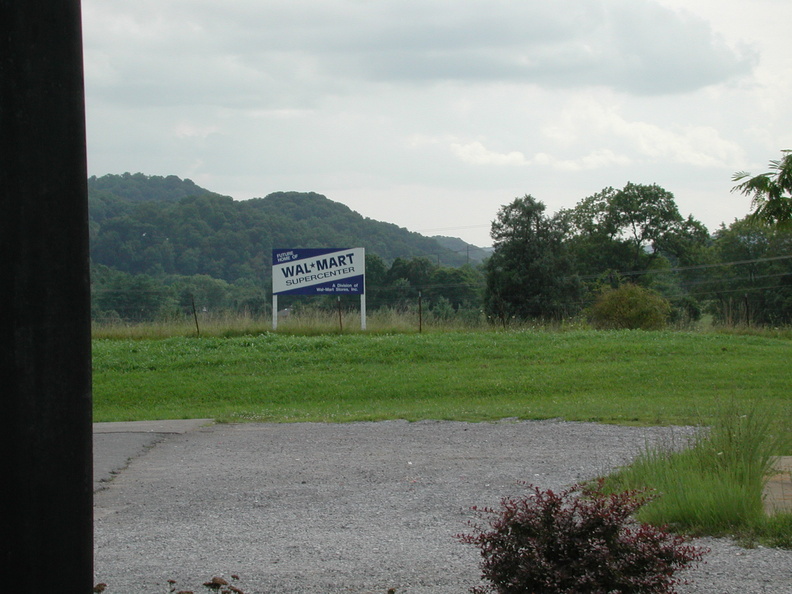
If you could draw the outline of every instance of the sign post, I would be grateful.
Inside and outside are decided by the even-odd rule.
[[[336,248],[305,248],[303,249],[273,249],[272,256],[273,308],[273,330],[277,330],[278,316],[278,294],[302,295],[360,295],[361,319],[361,329],[366,330],[365,273],[365,248],[340,249]]]

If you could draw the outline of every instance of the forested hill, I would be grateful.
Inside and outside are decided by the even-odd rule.
[[[398,258],[427,257],[443,266],[460,266],[474,259],[464,245],[458,249],[443,247],[436,240],[391,224],[366,218],[342,204],[315,193],[279,192],[260,198],[237,201],[202,188],[185,178],[126,174],[89,178],[89,195],[92,263],[132,274],[165,275],[188,275],[203,274],[231,282],[247,278],[260,278],[270,265],[272,247],[362,247],[389,263]]]
[[[127,202],[177,202],[184,197],[208,195],[219,196],[220,195],[200,187],[191,180],[183,179],[173,175],[167,176],[150,176],[140,173],[125,173],[121,175],[109,174],[101,177],[91,176],[88,180],[89,195],[94,202],[104,199],[120,199]]]

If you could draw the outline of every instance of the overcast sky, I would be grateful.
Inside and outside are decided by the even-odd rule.
[[[681,212],[703,221],[711,231],[748,213],[749,200],[730,192],[734,171],[762,172],[792,144],[792,1],[776,0],[478,0],[83,0],[89,175],[134,172],[189,178],[205,188],[243,200],[277,191],[315,191],[368,217],[424,233],[455,236],[480,246],[490,245],[489,226],[501,206],[527,193],[544,202],[550,214],[610,186],[657,183],[674,194]]]

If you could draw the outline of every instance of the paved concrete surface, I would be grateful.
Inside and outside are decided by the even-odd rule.
[[[774,463],[773,472],[770,476],[767,484],[765,488],[765,508],[767,512],[771,514],[781,511],[792,511],[792,456],[779,457]]]
[[[94,491],[101,489],[121,470],[125,468],[131,459],[143,454],[146,450],[170,435],[178,435],[213,424],[213,419],[190,419],[186,420],[164,420],[150,421],[93,423],[94,445]],[[769,478],[765,491],[765,510],[770,514],[782,511],[792,511],[792,456],[784,456],[777,459],[774,465],[774,472]]]
[[[93,469],[94,491],[100,490],[120,471],[127,467],[130,460],[145,453],[147,449],[171,435],[182,434],[214,422],[210,419],[192,419],[188,420],[174,420],[102,423],[93,423],[94,460]]]
[[[522,492],[518,480],[529,480],[544,488],[561,488],[625,463],[645,445],[685,435],[684,428],[643,428],[549,421],[484,423],[406,422],[335,424],[214,424],[208,420],[96,424],[95,581],[109,583],[107,594],[161,594],[170,578],[195,591],[212,575],[240,574],[247,594],[382,594],[395,587],[397,594],[460,594],[478,582],[477,552],[456,542],[453,534],[465,530],[470,505],[492,505],[503,495]],[[685,575],[695,581],[678,589],[681,594],[747,594],[792,593],[792,551],[741,548],[728,539],[704,539],[696,543],[711,549],[704,565]]]

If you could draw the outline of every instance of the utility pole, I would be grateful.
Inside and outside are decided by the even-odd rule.
[[[41,592],[86,593],[93,588],[93,492],[92,467],[90,301],[87,184],[80,0],[0,0],[0,375],[2,379],[3,429],[0,433],[0,472],[5,486],[2,507],[1,575]]]

